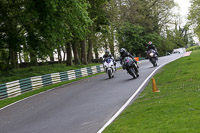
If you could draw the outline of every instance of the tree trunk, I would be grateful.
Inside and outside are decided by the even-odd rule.
[[[25,62],[29,62],[30,60],[29,59],[29,55],[28,57],[29,53],[27,52],[23,52],[24,57],[23,55],[24,61]]]
[[[111,31],[110,44],[109,42],[110,46],[109,44],[111,55],[112,53],[113,57],[115,57],[114,50],[114,32],[112,28]]]
[[[64,52],[63,61],[67,61],[65,60],[66,54],[66,52]]]
[[[71,43],[69,43],[66,45],[67,57],[66,66],[72,66],[73,65],[72,58],[72,52]]]
[[[99,49],[95,48],[94,47],[95,59],[99,59],[98,50]]]
[[[22,63],[22,59],[21,58],[20,51],[18,54],[19,59],[19,63]]]
[[[38,66],[37,57],[36,53],[32,51],[30,53],[30,61],[32,66]]]
[[[63,61],[67,61],[65,60],[66,54],[65,47],[63,45],[62,50],[64,54],[63,59]]]
[[[73,50],[74,58],[74,62],[76,65],[80,65],[80,59],[78,54],[77,43],[78,42],[73,42],[72,46]]]
[[[83,64],[87,65],[88,64],[87,60],[86,51],[86,40],[82,40],[81,42],[80,40],[81,48],[81,60]]]
[[[92,39],[90,37],[88,40],[88,52],[87,57],[88,63],[92,63],[93,56],[92,52],[93,48]]]
[[[32,30],[31,29],[30,25],[25,25],[25,30],[26,30],[28,34],[27,43],[29,46],[30,61],[30,65],[33,66],[38,66],[37,57],[37,46],[36,42],[38,41],[35,40],[35,36]]]
[[[17,51],[16,52],[13,48],[9,48],[9,57],[12,69],[13,68],[18,68],[18,64]]]
[[[81,54],[81,44],[77,42],[76,44],[77,44],[78,55],[79,57],[80,63],[81,61],[81,57],[82,59]]]
[[[52,52],[50,56],[50,61],[53,62],[54,62],[54,53]]]
[[[58,60],[61,65],[62,61],[61,50],[60,45],[57,49],[58,55]]]
[[[106,39],[104,41],[104,48],[107,49],[108,49],[108,43]]]

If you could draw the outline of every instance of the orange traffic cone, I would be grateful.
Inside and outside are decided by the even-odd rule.
[[[135,57],[133,58],[137,61],[139,61],[139,57]]]
[[[155,92],[160,92],[157,87],[154,77],[152,79],[152,91]]]

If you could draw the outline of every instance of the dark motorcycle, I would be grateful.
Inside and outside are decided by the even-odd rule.
[[[158,58],[155,50],[151,49],[148,51],[148,56],[149,60],[153,65],[155,68],[157,65]]]
[[[123,63],[123,66],[131,76],[135,79],[135,78],[139,77],[138,71],[139,72],[137,68],[137,66],[133,60],[133,59],[129,57],[125,57],[122,63]]]

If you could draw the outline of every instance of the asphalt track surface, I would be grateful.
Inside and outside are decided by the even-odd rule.
[[[0,133],[95,133],[110,119],[139,87],[143,82],[157,67],[152,67],[152,64],[148,60],[144,60],[139,64],[140,78],[134,79],[124,70],[119,70],[115,73],[115,77],[111,79],[108,79],[108,75],[104,74],[72,83],[46,92],[29,98],[17,103],[0,110]],[[159,58],[158,66],[171,61],[182,56],[179,54],[175,54],[168,56]]]

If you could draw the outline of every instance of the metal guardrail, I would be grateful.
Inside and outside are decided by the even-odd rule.
[[[95,66],[89,67],[73,70],[62,72],[55,73],[32,77],[24,79],[14,81],[3,84],[0,84],[0,99],[11,98],[9,97],[14,97],[21,94],[26,92],[29,91],[41,88],[42,87],[57,83],[65,81],[72,80],[77,78],[86,76],[98,73],[104,71],[103,65],[98,65],[100,66]]]

